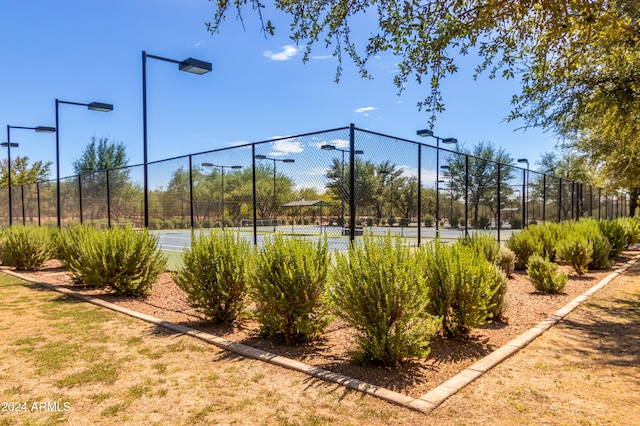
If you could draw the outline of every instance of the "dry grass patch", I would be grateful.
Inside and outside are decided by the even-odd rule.
[[[257,361],[244,359],[188,337],[170,332],[125,316],[78,302],[0,274],[0,292],[3,296],[0,302],[0,341],[8,342],[0,347],[0,401],[53,402],[70,403],[70,412],[41,412],[35,411],[4,413],[0,414],[0,425],[49,424],[96,424],[100,425],[139,424],[249,424],[304,425],[337,424],[386,424],[389,419],[398,424],[418,424],[424,419],[423,415],[293,372]],[[18,309],[23,315],[14,315]]]

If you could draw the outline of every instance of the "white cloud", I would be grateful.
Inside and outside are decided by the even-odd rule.
[[[305,173],[306,175],[311,176],[326,176],[326,175],[329,170],[329,168],[325,167],[315,167],[310,169],[309,170],[309,171]]]
[[[302,144],[298,141],[284,139],[286,140],[279,140],[272,143],[272,149],[275,151],[270,154],[276,156],[281,156],[286,155],[292,153],[299,153],[303,151]]]
[[[282,48],[282,51],[278,52],[266,51],[262,55],[272,60],[279,61],[285,61],[291,59],[302,49],[292,45],[287,45]]]
[[[375,110],[378,108],[372,107],[362,107],[364,108],[359,108],[355,110],[355,113],[362,113]]]
[[[331,55],[314,55],[316,56],[312,56],[311,59],[320,60],[324,60],[335,59],[335,56]]]
[[[309,181],[307,182],[296,182],[294,185],[294,189],[297,190],[308,189],[306,188],[314,189],[319,193],[324,193],[322,192],[326,191],[326,186],[324,182],[316,181]],[[326,213],[326,208],[324,210]]]

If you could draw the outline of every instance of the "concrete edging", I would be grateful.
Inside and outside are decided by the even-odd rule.
[[[640,259],[638,255],[603,279],[597,284],[527,331],[473,364],[455,376],[418,398],[412,397],[317,367],[311,366],[289,358],[258,349],[184,326],[131,310],[97,298],[80,294],[66,288],[38,281],[10,270],[1,270],[7,274],[89,303],[109,309],[201,340],[233,353],[246,357],[266,362],[368,394],[394,404],[406,407],[419,412],[428,413],[488,371],[528,345],[545,332],[564,318],[582,303],[636,263]]]

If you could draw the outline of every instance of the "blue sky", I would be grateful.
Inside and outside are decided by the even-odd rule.
[[[427,113],[417,111],[416,104],[429,88],[411,83],[399,97],[393,82],[397,59],[389,54],[373,59],[369,66],[373,80],[362,79],[350,63],[346,63],[340,84],[334,84],[336,61],[319,45],[308,63],[302,64],[302,50],[288,39],[288,23],[280,14],[268,14],[277,26],[277,36],[264,39],[257,18],[248,8],[245,13],[245,30],[231,12],[219,35],[208,34],[205,24],[214,14],[214,4],[205,0],[120,0],[102,1],[70,0],[23,0],[2,2],[0,9],[0,121],[5,142],[7,126],[55,126],[55,99],[85,103],[96,101],[114,104],[114,112],[101,113],[70,105],[60,105],[60,149],[62,177],[73,174],[72,164],[94,136],[125,142],[131,165],[142,163],[142,100],[141,51],[178,60],[192,57],[213,62],[213,72],[200,76],[177,71],[177,66],[148,58],[147,70],[149,161],[272,138],[346,126],[353,121],[357,127],[417,141],[416,130],[427,127]],[[511,96],[519,91],[517,82],[482,77],[476,82],[470,77],[477,58],[468,56],[459,62],[462,72],[444,82],[443,90],[447,111],[439,116],[433,132],[443,137],[454,137],[468,146],[487,140],[507,150],[514,158],[528,157],[532,167],[543,152],[553,150],[556,141],[553,135],[534,129],[515,131],[522,123],[506,123]],[[26,155],[32,160],[55,160],[55,135],[12,129],[11,139],[21,144],[11,155]],[[365,38],[373,15],[355,21],[353,29]]]

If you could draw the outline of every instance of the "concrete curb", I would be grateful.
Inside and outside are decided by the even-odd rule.
[[[549,317],[539,323],[531,329],[512,340],[500,348],[481,359],[455,376],[419,398],[419,399],[428,403],[435,408],[489,370],[528,345],[572,312],[591,296],[606,286],[614,279],[635,264],[640,258],[640,254],[608,275],[597,284],[568,303]]]
[[[419,398],[415,398],[317,367],[311,366],[295,360],[238,343],[223,338],[128,309],[93,297],[80,294],[69,289],[31,279],[13,271],[3,269],[2,272],[86,302],[112,310],[201,340],[238,355],[262,361],[309,375],[328,382],[338,384],[376,397],[391,403],[425,413],[429,413],[449,398],[497,365],[529,344],[565,317],[582,303],[636,263],[640,259],[640,254],[610,274],[593,287],[570,302],[534,327],[478,361],[455,376]]]

